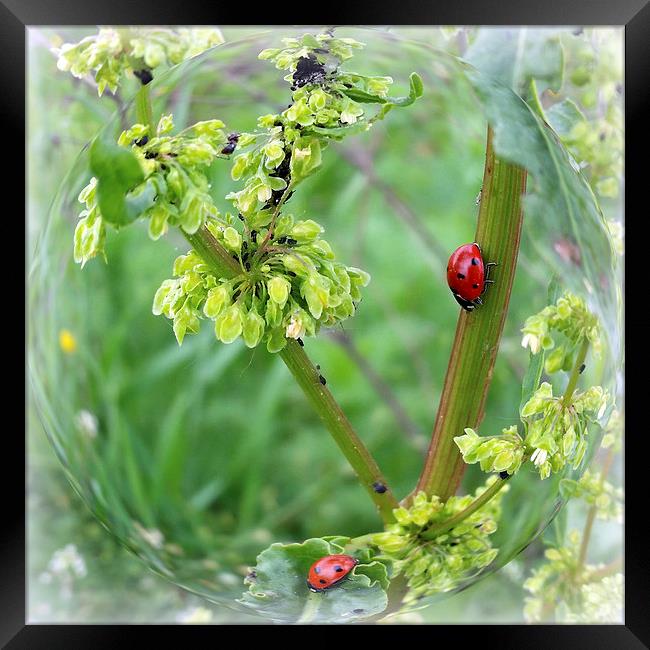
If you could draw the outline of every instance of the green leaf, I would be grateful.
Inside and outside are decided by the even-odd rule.
[[[495,77],[519,94],[524,96],[529,87],[530,79],[535,80],[540,95],[547,88],[556,92],[560,90],[563,78],[564,56],[558,34],[552,30],[523,28],[509,29],[488,29],[480,29],[475,39],[463,58],[482,72]]]
[[[585,120],[585,116],[571,99],[566,99],[555,104],[545,111],[547,121],[561,138],[565,138],[569,136],[575,125]]]
[[[365,557],[359,557],[362,564],[357,565],[341,583],[325,591],[314,593],[309,590],[307,583],[308,570],[313,563],[324,556],[343,552],[345,544],[350,540],[346,537],[311,538],[302,543],[284,544],[274,543],[258,556],[253,578],[249,579],[250,586],[239,601],[266,617],[279,622],[340,623],[360,620],[381,613],[387,606],[386,588],[389,583],[386,566],[378,561],[370,561]]]
[[[409,95],[405,97],[393,98],[388,98],[386,103],[397,106],[404,107],[413,104],[417,98],[421,97],[423,93],[423,83],[421,78],[416,72],[411,73],[409,80],[410,85]]]
[[[391,100],[389,100],[354,87],[352,88],[347,88],[342,92],[349,98],[359,103],[378,103],[383,104]]]
[[[606,223],[592,190],[568,152],[553,130],[516,94],[497,80],[467,66],[467,76],[484,105],[488,121],[494,129],[494,147],[498,156],[506,161],[523,167],[529,174],[524,202],[525,227],[524,232],[540,262],[552,269],[560,276],[565,287],[582,294],[587,287],[596,312],[607,322],[615,322],[617,311],[614,291],[598,291],[603,282],[603,274],[615,266]],[[557,252],[558,242],[569,241],[580,251],[580,262],[575,262],[573,257],[563,256]]]
[[[97,137],[90,146],[90,168],[93,174],[98,179],[97,190],[98,206],[103,218],[108,222],[116,226],[123,226],[135,220],[144,209],[153,203],[153,196],[151,186],[140,194],[127,200],[127,194],[144,181],[144,174],[136,157],[131,151],[103,138]]]

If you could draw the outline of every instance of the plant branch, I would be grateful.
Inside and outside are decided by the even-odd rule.
[[[425,530],[421,535],[425,539],[430,540],[435,538],[454,527],[485,505],[488,502],[501,490],[508,480],[508,478],[505,479],[499,478],[491,485],[466,508],[449,519],[439,523]]]
[[[398,507],[398,503],[376,463],[363,443],[358,437],[344,413],[328,389],[320,382],[320,374],[296,340],[289,339],[286,346],[279,354],[295,378],[310,402],[327,427],[335,441],[351,465],[376,506],[384,523],[394,522],[392,510]],[[188,241],[194,249],[220,276],[231,278],[242,272],[238,264],[205,227],[201,227],[197,232],[191,235],[182,231]],[[377,492],[374,486],[380,484],[385,487],[385,491]]]
[[[453,438],[461,434],[466,427],[477,428],[483,417],[485,404],[507,311],[516,268],[522,224],[522,195],[525,190],[526,171],[522,168],[499,159],[494,153],[492,129],[488,127],[485,168],[475,241],[480,245],[485,260],[498,262],[496,283],[490,287],[484,299],[485,304],[472,312],[461,311],[430,445],[422,472],[415,491],[404,501],[409,504],[415,493],[422,491],[445,500],[456,492],[465,469],[465,464]]]
[[[344,413],[328,389],[320,382],[320,373],[313,365],[300,345],[293,339],[288,339],[286,347],[279,354],[302,389],[314,409],[327,427],[335,441],[356,473],[359,479],[375,504],[384,522],[389,523],[394,521],[392,510],[398,507],[397,500],[391,492],[381,471],[363,443],[358,437]],[[377,492],[374,485],[380,485],[386,488],[384,492]]]
[[[578,560],[576,573],[580,574],[586,562],[588,547],[590,540],[594,522],[597,514],[597,507],[594,503],[589,509],[582,537]],[[602,487],[615,457],[613,446],[609,451],[603,465],[600,475],[600,486]]]
[[[136,111],[136,118],[138,122],[149,127],[149,136],[150,138],[154,137],[156,130],[153,119],[151,100],[149,92],[149,84],[141,86],[136,95],[135,101]]]

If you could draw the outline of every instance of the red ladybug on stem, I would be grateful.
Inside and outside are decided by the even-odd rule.
[[[479,245],[475,242],[458,247],[450,256],[447,267],[447,278],[448,284],[456,300],[466,311],[471,312],[477,306],[482,304],[481,296],[489,284],[495,281],[488,279],[489,266],[496,266],[496,262],[484,263]]]
[[[320,592],[330,588],[340,583],[360,561],[350,555],[342,554],[335,554],[323,557],[313,563],[309,570],[307,582],[309,589],[314,592]]]

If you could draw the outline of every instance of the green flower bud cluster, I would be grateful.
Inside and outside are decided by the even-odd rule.
[[[181,29],[175,30],[166,29],[134,28],[123,29],[103,28],[95,35],[87,37],[75,44],[67,43],[54,50],[58,57],[57,65],[60,70],[69,71],[77,78],[93,73],[98,87],[98,95],[102,95],[107,87],[114,94],[127,71],[149,72],[163,64],[174,65],[224,41],[220,30],[213,28]]]
[[[582,477],[577,481],[566,479],[561,480],[561,492],[568,498],[581,498],[588,504],[596,507],[596,516],[600,519],[622,523],[623,505],[623,491],[621,487],[616,487],[596,474],[586,470]]]
[[[372,77],[337,71],[338,64],[352,56],[352,50],[363,46],[352,39],[337,39],[328,34],[311,35],[307,34],[299,38],[283,39],[288,48],[263,50],[258,58],[273,61],[279,69],[292,71],[285,79],[293,84],[292,102],[283,113],[260,116],[258,126],[267,132],[242,134],[238,144],[240,150],[254,142],[258,143],[254,149],[241,153],[235,158],[231,174],[233,181],[244,180],[244,188],[227,196],[249,223],[250,228],[268,225],[281,200],[288,200],[291,189],[320,166],[322,151],[329,138],[342,138],[341,128],[353,125],[368,129],[374,119],[366,119],[363,107],[350,96],[355,92],[373,100],[384,101],[393,79],[389,77]]]
[[[330,245],[319,236],[323,229],[313,220],[294,221],[292,215],[282,215],[276,223],[274,243],[262,250],[261,243],[269,232],[264,229],[254,235],[249,231],[239,232],[231,215],[226,215],[225,222],[209,219],[206,227],[240,264],[241,273],[229,279],[215,277],[199,255],[194,250],[178,258],[174,265],[174,278],[163,282],[154,299],[153,312],[174,320],[174,330],[180,345],[186,332],[197,332],[200,318],[206,317],[215,321],[215,334],[223,343],[231,343],[241,336],[248,347],[254,347],[264,340],[269,352],[277,352],[284,348],[288,339],[315,335],[321,326],[332,326],[354,314],[356,304],[361,298],[360,289],[368,283],[369,275],[359,269],[336,262]]]
[[[454,441],[459,448],[466,464],[473,464],[479,461],[482,472],[507,472],[510,476],[516,473],[525,459],[526,449],[524,442],[518,432],[517,425],[502,429],[502,435],[480,437],[472,428],[466,428],[463,436],[455,437]]]
[[[611,413],[607,424],[605,427],[605,435],[604,435],[601,443],[601,447],[606,448],[612,448],[614,453],[620,452],[622,446],[623,424],[622,414],[615,408]]]
[[[170,225],[182,227],[187,233],[195,233],[208,217],[217,218],[219,213],[209,193],[209,184],[206,174],[207,168],[219,154],[220,149],[227,139],[222,129],[224,123],[217,119],[199,122],[173,136],[167,135],[174,127],[171,115],[164,115],[159,121],[155,135],[149,133],[149,127],[141,124],[135,124],[119,136],[118,145],[132,150],[144,173],[144,181],[132,190],[131,194],[136,196],[148,187],[154,188],[155,200],[139,215],[149,219],[149,235],[155,241],[166,233]],[[105,228],[96,200],[96,179],[92,178],[79,196],[79,201],[86,204],[86,208],[80,215],[81,219],[75,231],[75,261],[83,264],[99,252],[103,252]]]
[[[522,342],[523,347],[529,347],[532,353],[536,354],[541,350],[553,350],[545,360],[545,370],[549,374],[562,370],[570,370],[573,365],[574,354],[578,346],[585,338],[589,340],[596,355],[600,355],[602,348],[598,318],[588,310],[584,299],[569,292],[567,292],[557,300],[556,304],[547,306],[543,310],[527,319],[521,331],[524,335]],[[563,343],[556,346],[556,341],[550,334],[555,331],[564,335],[565,339]]]
[[[550,383],[543,382],[527,403],[522,407],[521,416],[526,429],[526,434],[524,440],[527,450],[534,450],[530,454],[530,459],[538,469],[541,478],[545,479],[553,472],[559,472],[567,463],[571,463],[575,470],[582,462],[587,446],[588,425],[594,423],[602,417],[609,400],[609,394],[599,386],[590,387],[586,391],[573,393],[570,403],[565,406],[563,396],[554,397]]]
[[[76,227],[74,235],[74,259],[76,263],[80,263],[83,268],[87,261],[100,253],[106,258],[104,248],[106,232],[105,225],[98,209],[96,192],[97,180],[94,176],[87,186],[83,188],[78,197],[78,201],[85,204],[85,208],[79,215],[80,219]]]
[[[407,578],[409,590],[404,602],[408,603],[429,595],[452,590],[490,564],[498,554],[498,550],[491,547],[489,536],[496,531],[501,510],[500,501],[508,486],[504,486],[498,494],[476,511],[460,521],[450,529],[440,528],[440,534],[428,541],[421,535],[434,527],[438,527],[465,509],[493,483],[496,477],[490,477],[485,486],[477,489],[475,495],[457,496],[451,497],[443,504],[437,496],[428,497],[423,491],[417,494],[410,508],[401,507],[393,511],[397,523],[388,526],[386,530],[371,537],[371,542],[393,564],[393,576],[403,574]]]
[[[586,620],[580,617],[589,616],[593,622],[602,621],[616,622],[616,617],[604,618],[611,615],[606,612],[613,606],[619,610],[623,601],[621,589],[617,588],[610,593],[610,597],[599,598],[595,595],[604,596],[601,585],[613,582],[595,578],[594,574],[601,569],[603,565],[596,566],[588,565],[581,567],[579,563],[581,536],[577,529],[569,532],[567,544],[558,548],[553,547],[546,550],[545,557],[547,561],[533,571],[531,575],[524,583],[524,588],[532,595],[525,598],[524,615],[528,622],[539,622],[548,619],[550,612],[555,612],[555,621]],[[591,604],[602,607],[599,615]],[[615,575],[614,586],[621,582]]]
[[[622,573],[606,577],[599,581],[592,582],[582,585],[579,596],[580,604],[576,610],[567,610],[567,614],[563,619],[568,623],[589,623],[593,624],[606,623],[623,623],[624,581]]]
[[[302,59],[309,58],[323,67],[332,57],[339,63],[351,58],[354,54],[353,50],[363,48],[363,44],[351,38],[337,38],[329,33],[316,34],[318,35],[306,34],[298,38],[283,38],[282,41],[286,48],[272,48],[264,50],[258,55],[260,59],[273,61],[279,70],[289,70],[294,73]],[[292,75],[288,75],[285,80],[292,81]]]
[[[526,432],[522,439],[516,426],[503,429],[501,435],[481,437],[471,428],[465,428],[465,435],[453,438],[467,464],[479,462],[482,470],[488,472],[506,472],[511,475],[517,472],[524,461],[531,461],[538,469],[541,479],[545,479],[553,472],[558,472],[569,462],[577,469],[583,458],[587,447],[588,424],[602,417],[610,397],[600,386],[592,387],[583,392],[574,392],[569,405],[565,405],[562,397],[554,397],[550,383],[544,381],[522,408],[521,416]]]

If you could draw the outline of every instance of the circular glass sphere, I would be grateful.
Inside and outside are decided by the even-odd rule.
[[[374,508],[279,357],[235,343],[227,346],[216,340],[208,320],[178,347],[169,320],[151,315],[154,292],[171,273],[173,259],[190,248],[177,229],[155,243],[148,238],[146,222],[116,232],[109,229],[106,245],[107,263],[97,257],[81,269],[72,259],[73,235],[81,207],[77,194],[89,182],[88,151],[84,148],[38,232],[29,281],[29,344],[31,395],[48,436],[74,488],[111,533],[159,575],[216,603],[250,612],[238,602],[257,554],[274,542],[292,542],[334,534],[357,536],[382,529]],[[485,158],[486,115],[495,126],[497,152],[510,146],[495,102],[468,66],[425,43],[401,39],[384,30],[337,29],[337,36],[349,36],[367,44],[346,67],[364,74],[391,75],[397,94],[407,94],[409,73],[421,75],[425,94],[411,106],[393,110],[370,130],[330,144],[323,153],[322,169],[303,183],[292,199],[291,210],[297,218],[313,218],[323,225],[338,259],[372,274],[357,316],[343,326],[305,341],[307,354],[321,367],[330,388],[384,472],[399,499],[412,490],[421,469],[445,374],[459,310],[445,282],[447,256],[462,243],[473,241]],[[584,385],[600,384],[614,393],[620,352],[620,273],[615,263],[605,226],[594,221],[581,197],[568,225],[560,214],[542,214],[536,205],[539,179],[530,173],[517,274],[480,433],[491,436],[518,422],[521,385],[530,354],[520,346],[524,319],[546,307],[551,272],[559,274],[561,286],[582,295],[601,320],[606,340],[602,357],[588,364]],[[177,130],[211,117],[223,120],[229,133],[255,130],[257,116],[284,111],[292,98],[284,73],[257,55],[298,31],[281,28],[223,44],[177,66],[151,83],[154,115],[173,113]],[[559,479],[580,476],[599,444],[599,433],[593,430],[583,465],[543,481],[526,466],[510,481],[499,526],[490,540],[499,553],[492,565],[446,592],[426,598],[421,605],[451,594],[507,563],[540,533],[562,506]],[[230,209],[225,194],[241,187],[230,179],[230,163],[219,159],[210,167],[211,193],[220,210]],[[133,102],[104,127],[114,137],[136,121]],[[467,467],[461,491],[470,493],[486,476],[474,465]]]

